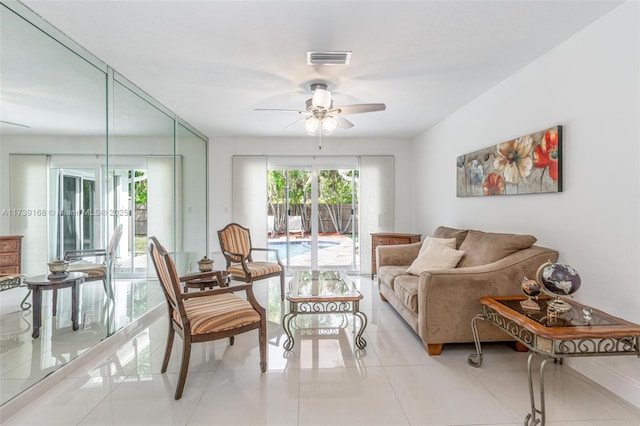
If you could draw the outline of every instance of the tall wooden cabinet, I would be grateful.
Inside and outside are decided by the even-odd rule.
[[[393,245],[408,244],[418,242],[422,239],[420,234],[392,233],[371,233],[372,243],[371,270],[371,276],[372,280],[377,271],[376,258],[376,247],[382,245]]]

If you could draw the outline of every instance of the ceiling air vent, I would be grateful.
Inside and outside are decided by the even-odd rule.
[[[308,51],[307,54],[307,65],[348,65],[350,61],[351,57],[351,51]]]

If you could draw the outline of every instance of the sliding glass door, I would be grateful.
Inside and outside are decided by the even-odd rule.
[[[358,184],[358,169],[320,169],[318,173],[318,195],[317,199],[318,211],[317,227],[320,235],[318,246],[318,266],[323,269],[334,268],[353,270],[358,263],[357,255],[358,251],[357,204]]]
[[[353,271],[358,270],[357,203],[357,184],[358,170],[354,168],[342,169],[323,167],[313,165],[305,167],[279,168],[268,170],[268,200],[267,235],[270,247],[278,249],[281,258],[289,270],[310,268],[317,269],[342,269]]]
[[[303,268],[308,268],[312,267],[311,256],[311,239],[310,208],[312,200],[311,195],[311,169],[279,169],[277,170],[269,170],[267,178],[268,186],[268,206],[267,229],[269,246],[278,250],[281,260],[287,265],[288,269]]]

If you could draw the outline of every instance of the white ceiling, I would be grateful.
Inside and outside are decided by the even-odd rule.
[[[310,97],[309,83],[317,81],[328,82],[336,105],[376,102],[386,102],[387,111],[347,116],[356,126],[350,130],[337,129],[335,135],[341,137],[393,137],[412,138],[548,51],[621,3],[610,1],[306,1],[57,1],[25,0],[26,5],[208,136],[298,137],[305,135],[302,124],[284,129],[298,117],[292,113],[257,111],[253,108],[303,109],[305,100]],[[353,51],[351,65],[313,67],[306,64],[307,50]]]

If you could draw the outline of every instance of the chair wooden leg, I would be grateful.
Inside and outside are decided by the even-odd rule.
[[[267,368],[267,353],[266,346],[267,342],[266,331],[266,320],[263,316],[259,330],[259,338],[260,360],[260,368],[261,372],[265,372]]]
[[[167,339],[167,343],[164,357],[161,370],[161,373],[165,373],[167,369],[170,358],[171,353],[174,340],[175,332],[170,321],[169,325],[169,329]]]
[[[181,398],[184,388],[186,381],[187,376],[190,357],[191,345],[190,336],[184,336],[183,343],[183,351],[181,364],[178,381],[176,389],[175,398],[177,400]]]

